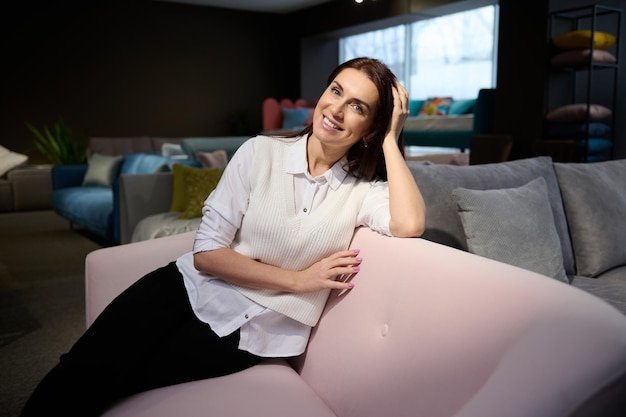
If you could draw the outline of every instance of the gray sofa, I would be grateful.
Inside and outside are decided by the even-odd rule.
[[[547,156],[491,164],[462,166],[408,161],[409,166],[421,190],[427,205],[427,228],[422,238],[535,271],[569,283],[601,298],[626,314],[626,246],[621,243],[626,225],[626,160],[591,163],[555,163]],[[190,220],[186,229],[160,227],[163,216],[177,215],[168,212],[172,194],[172,173],[121,177],[122,218],[128,219],[127,229],[133,230],[140,222],[146,230],[134,237],[136,241],[193,230],[199,225],[199,218]]]
[[[538,157],[493,164],[464,166],[409,164],[425,199],[428,211],[426,230],[424,238],[463,250],[481,254],[489,253],[493,259],[502,260],[532,269],[534,259],[542,257],[548,261],[555,258],[560,259],[568,281],[574,286],[596,295],[626,314],[626,246],[621,243],[626,226],[626,160],[620,160],[591,163],[553,163],[549,157]],[[495,222],[498,216],[486,202],[490,199],[488,193],[474,192],[473,208],[465,199],[463,208],[459,203],[459,190],[500,190],[496,200],[506,206],[512,191],[526,185],[539,176],[545,181],[547,196],[552,217],[541,216],[539,208],[527,203],[528,199],[513,201],[514,205],[508,207],[506,222]],[[535,228],[534,233],[524,236],[524,230],[514,233],[526,239],[515,239],[505,232],[520,225],[526,228]],[[545,237],[552,229],[558,237],[556,248]],[[526,251],[534,252],[535,256],[528,259]],[[544,257],[549,252],[554,253],[551,258]],[[555,254],[560,245],[560,254]]]

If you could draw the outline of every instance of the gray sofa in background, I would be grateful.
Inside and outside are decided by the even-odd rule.
[[[620,160],[590,163],[553,163],[549,157],[538,157],[493,164],[462,166],[409,163],[410,168],[423,194],[428,210],[426,228],[423,238],[529,269],[548,275],[547,265],[556,259],[560,261],[568,282],[603,299],[626,314],[626,246],[622,242],[626,226],[626,160]],[[526,186],[539,177],[545,183],[546,197],[552,216],[542,215],[540,200],[531,201],[532,194]],[[556,243],[548,238],[557,235]],[[537,259],[542,259],[542,264],[535,264]],[[559,273],[553,269],[555,279]]]

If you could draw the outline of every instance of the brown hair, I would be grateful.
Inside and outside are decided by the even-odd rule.
[[[388,67],[378,60],[372,58],[360,57],[345,62],[334,69],[327,80],[327,86],[331,84],[340,72],[349,67],[363,72],[376,86],[379,96],[379,101],[370,132],[364,139],[367,143],[367,148],[361,140],[354,144],[347,152],[348,163],[345,169],[353,175],[357,177],[369,180],[378,179],[387,180],[387,176],[382,145],[385,135],[389,127],[393,109],[393,95],[392,90],[396,81],[396,77]],[[312,128],[311,124],[297,135],[312,134]],[[404,142],[401,134],[398,145],[404,156]]]

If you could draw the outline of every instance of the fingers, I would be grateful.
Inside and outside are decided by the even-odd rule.
[[[407,90],[397,80],[393,90],[394,102],[396,99],[399,104],[398,108],[404,112],[408,112],[409,108],[409,95]]]
[[[350,289],[354,288],[354,283],[345,281],[346,279],[352,277],[360,271],[360,265],[362,261],[362,258],[358,256],[360,250],[356,249],[351,251],[343,251],[335,254],[336,258],[333,263],[334,267],[331,269],[333,277],[329,281],[330,287],[337,289]]]

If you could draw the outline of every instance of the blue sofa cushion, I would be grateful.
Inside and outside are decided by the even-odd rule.
[[[113,235],[112,231],[113,201],[113,192],[111,188],[99,187],[82,186],[78,187],[72,187],[56,190],[52,195],[52,205],[56,213],[67,219],[72,223],[84,228],[98,235],[107,239],[112,239]]]
[[[51,172],[52,184],[53,190],[70,187],[81,186],[88,168],[88,164],[68,164],[66,165],[53,165]]]
[[[121,167],[120,174],[147,174],[162,171],[169,171],[168,165],[172,160],[168,157],[157,154],[141,153],[124,154],[124,159]]]
[[[459,115],[470,114],[473,112],[476,101],[474,97],[473,99],[454,99],[451,104],[447,115]]]

